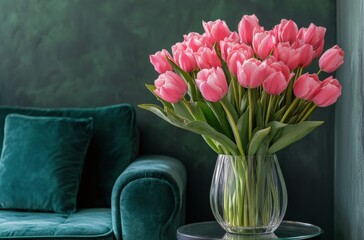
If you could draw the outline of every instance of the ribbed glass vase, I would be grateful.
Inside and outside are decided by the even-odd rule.
[[[237,234],[265,234],[274,232],[278,227],[283,219],[287,205],[287,192],[283,176],[276,155],[252,156],[244,156],[218,155],[210,190],[210,202],[213,213],[217,221],[227,232]]]

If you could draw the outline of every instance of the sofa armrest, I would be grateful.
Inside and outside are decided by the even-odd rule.
[[[186,170],[181,162],[171,157],[155,155],[149,156],[142,156],[128,166],[128,167],[118,178],[114,186],[112,194],[112,214],[113,228],[116,239],[130,240],[141,239],[147,239],[151,240],[158,239],[168,240],[176,238],[176,229],[184,223],[185,206]]]

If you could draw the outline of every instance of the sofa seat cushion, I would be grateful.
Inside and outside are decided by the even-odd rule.
[[[111,210],[108,208],[91,208],[87,209],[82,209],[70,214],[64,214],[40,212],[11,211],[7,210],[0,210],[0,239],[6,238],[35,239],[39,238],[46,239],[58,239],[62,238],[77,239],[81,238],[94,239],[113,239],[111,216]]]

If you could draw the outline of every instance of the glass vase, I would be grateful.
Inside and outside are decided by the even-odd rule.
[[[226,232],[237,234],[266,234],[274,232],[280,224],[283,219],[287,205],[287,192],[283,176],[276,155],[252,156],[243,156],[219,155],[216,164],[212,180],[210,192],[210,202],[212,211],[217,221]]]

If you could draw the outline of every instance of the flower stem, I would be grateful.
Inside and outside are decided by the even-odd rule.
[[[286,90],[286,106],[290,105],[291,103],[292,94],[293,86],[294,83],[297,79],[302,73],[303,69],[304,68],[300,67],[297,70],[297,71],[296,75],[293,81],[292,80],[290,81],[287,89]]]
[[[273,95],[271,95],[270,94],[269,101],[266,114],[265,124],[268,124],[270,116],[270,114],[272,110],[271,107],[272,109],[273,99]]]
[[[223,101],[220,101],[220,102],[226,113],[228,118],[228,120],[231,126],[236,143],[240,153],[243,157],[245,155],[242,146],[242,142],[240,136],[240,132],[239,134],[238,128],[235,122],[233,117],[228,108]]]
[[[313,112],[317,107],[316,105],[313,105],[302,118],[299,122],[301,123],[302,122],[306,120],[310,117]]]
[[[253,126],[253,104],[252,93],[252,89],[248,88],[248,93],[249,109],[249,119],[248,130],[249,142],[252,138]]]
[[[237,88],[239,87],[239,84],[237,84],[237,80],[232,74],[231,77],[232,75],[231,79],[231,83],[233,87],[233,94],[235,102],[236,109],[237,109],[241,108],[238,106],[240,106],[239,99],[239,95],[238,95],[239,93]]]
[[[296,97],[295,100],[291,103],[290,107],[289,107],[280,121],[280,122],[284,123],[284,122],[289,115],[291,111],[295,108],[299,101],[298,97],[297,99]]]

